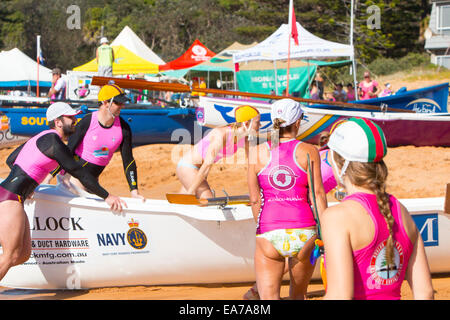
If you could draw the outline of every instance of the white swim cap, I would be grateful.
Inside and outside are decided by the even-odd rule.
[[[49,122],[54,120],[61,116],[73,116],[77,115],[81,113],[81,111],[73,109],[70,105],[64,102],[56,102],[49,106],[46,112],[46,117]]]
[[[291,99],[282,99],[274,102],[271,107],[271,119],[273,123],[276,118],[286,121],[279,127],[286,127],[292,124],[299,119],[303,115],[303,111],[300,103],[295,101]]]

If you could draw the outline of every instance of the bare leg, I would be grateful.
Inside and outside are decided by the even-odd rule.
[[[245,300],[260,300],[260,299],[256,282],[244,295],[243,298]],[[289,270],[288,257],[287,259],[286,257],[285,266],[283,272],[283,277]]]
[[[176,171],[177,176],[182,185],[182,190],[181,188],[180,193],[186,193],[188,188],[190,187],[191,183],[194,179],[198,171],[193,168],[182,166],[177,166]],[[209,185],[205,179],[199,186],[196,191],[196,198],[212,198],[213,196],[211,189]]]
[[[21,264],[28,260],[31,252],[31,248],[30,233],[28,219],[22,205],[20,202],[7,200],[0,203],[0,211],[1,215],[0,224],[0,242],[4,251],[0,256],[0,280],[3,278],[11,267]]]
[[[261,238],[256,238],[255,260],[256,282],[257,283],[258,291],[261,300],[280,300],[280,295],[281,282],[286,259],[280,255],[268,240]]]
[[[314,242],[317,237],[313,237],[307,242],[297,256],[289,259],[290,285],[290,298],[293,300],[303,300],[306,298],[307,288],[309,284],[311,278],[314,271],[315,265],[311,265],[310,260],[310,256],[312,251],[314,247]]]

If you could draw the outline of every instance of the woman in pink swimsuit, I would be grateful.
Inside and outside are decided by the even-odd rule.
[[[402,282],[406,278],[416,299],[433,299],[433,291],[430,273],[422,239],[416,225],[405,207],[393,196],[386,192],[387,168],[383,160],[387,150],[385,137],[381,129],[370,120],[351,118],[338,126],[332,133],[328,145],[332,151],[330,156],[336,180],[346,188],[348,195],[342,202],[325,210],[322,216],[321,227],[325,251],[327,282],[325,299],[370,299],[385,300],[400,299]]]
[[[377,81],[376,80],[372,80],[370,76],[370,72],[365,71],[364,76],[364,81],[360,82],[358,87],[359,97],[360,100],[365,100],[375,98],[377,98],[379,93],[381,92],[381,90]]]
[[[182,185],[180,193],[195,194],[197,198],[212,198],[213,194],[209,185],[206,179],[213,164],[224,158],[233,156],[237,152],[239,148],[245,148],[247,155],[248,153],[249,138],[255,136],[260,127],[260,115],[258,110],[250,106],[240,106],[235,110],[236,124],[214,128],[188,152],[183,157],[178,163],[176,170],[176,174]]]
[[[303,113],[299,103],[291,99],[281,99],[272,105],[271,117],[274,125],[274,130],[269,142],[257,146],[250,151],[248,175],[248,183],[253,214],[257,225],[256,236],[255,265],[257,288],[261,299],[280,299],[280,288],[285,266],[285,259],[288,258],[288,262],[291,282],[290,295],[292,299],[304,299],[308,285],[314,269],[310,262],[310,257],[316,237],[316,221],[310,206],[311,194],[308,181],[309,176],[307,164],[308,153],[312,162],[319,215],[326,207],[327,203],[321,179],[319,152],[315,146],[296,140]]]

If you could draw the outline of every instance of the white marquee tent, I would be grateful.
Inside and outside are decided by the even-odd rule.
[[[38,79],[38,65],[36,61],[29,57],[17,48],[7,51],[0,51],[0,88],[13,87],[35,87]],[[39,85],[44,87],[50,87],[52,79],[51,69],[45,67],[39,64]]]
[[[297,22],[299,45],[297,46],[291,37],[290,59],[318,59],[342,57],[349,57],[353,60],[354,52],[353,47],[349,45],[334,42],[322,39],[314,35],[305,29]],[[288,24],[282,24],[279,29],[266,39],[253,47],[238,52],[233,55],[233,59],[234,63],[259,60],[266,60],[275,61],[288,59],[288,49],[290,32]]]
[[[324,59],[342,57],[349,57],[353,62],[353,71],[356,67],[354,57],[354,50],[353,45],[337,43],[320,38],[311,33],[301,26],[297,21],[296,23],[298,34],[298,45],[296,45],[292,37],[290,37],[291,31],[288,24],[283,24],[271,35],[266,39],[254,46],[245,50],[233,54],[233,63],[240,63],[260,60],[273,61],[276,79],[276,62],[280,60],[288,60],[289,40],[290,39],[290,60],[301,59]],[[352,72],[354,75],[355,86],[356,84],[356,72]]]
[[[166,63],[148,47],[132,30],[132,29],[127,26],[126,25],[122,31],[119,34],[113,41],[110,46],[117,46],[121,45],[123,46],[135,54],[148,61],[160,65]]]

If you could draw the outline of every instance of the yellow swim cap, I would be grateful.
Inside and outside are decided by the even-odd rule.
[[[260,114],[258,110],[255,108],[247,105],[243,105],[235,109],[235,114],[236,122],[245,122],[252,119]]]
[[[101,102],[109,100],[113,98],[115,98],[113,100],[119,103],[125,103],[130,100],[129,99],[125,94],[124,90],[122,89],[118,86],[114,84],[108,84],[103,86],[100,90],[98,94],[98,101]]]

